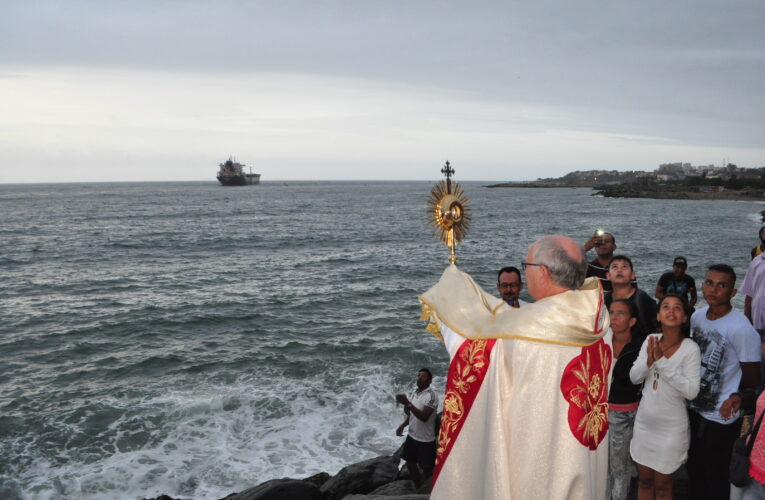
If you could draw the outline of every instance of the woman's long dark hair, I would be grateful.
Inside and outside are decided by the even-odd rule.
[[[686,320],[683,324],[681,328],[681,335],[686,338],[690,338],[690,334],[691,308],[688,302],[684,296],[678,294],[672,293],[668,293],[662,297],[662,298],[659,302],[657,311],[660,312],[662,303],[668,298],[672,297],[680,300],[681,304],[683,305],[683,309],[686,316]],[[659,321],[659,328],[661,331],[661,325]]]

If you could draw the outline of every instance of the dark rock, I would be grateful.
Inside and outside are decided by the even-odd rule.
[[[317,474],[316,474],[307,478],[303,479],[303,481],[313,484],[320,488],[324,483],[332,477],[326,472],[322,472]]]
[[[405,464],[403,465],[402,465],[399,471],[398,478],[399,480],[408,479],[406,480],[411,480],[411,475],[409,470],[406,464]]]
[[[234,493],[225,497],[221,500],[322,500],[322,494],[316,485],[302,480],[285,478],[271,480],[239,493]]]
[[[382,456],[347,466],[321,486],[321,490],[325,500],[340,500],[347,495],[355,493],[366,494],[383,485],[395,481],[398,475],[398,467],[399,459],[393,456]]]
[[[410,480],[398,480],[396,481],[382,485],[371,492],[370,495],[395,496],[413,494],[417,493],[414,482]]]
[[[432,488],[432,477],[430,476],[426,476],[423,482],[419,488],[417,488],[416,493],[421,494],[429,494]]]
[[[412,494],[396,496],[375,495],[353,494],[345,497],[341,500],[429,500],[429,495],[425,494]]]
[[[423,478],[423,482],[421,486],[415,490],[416,493],[429,493],[431,488],[431,476],[425,476],[424,472],[420,468],[420,473]],[[411,480],[411,475],[408,468],[405,463],[400,469],[398,476],[398,480]]]
[[[145,498],[141,500],[179,500],[164,494],[150,499],[149,498]]]

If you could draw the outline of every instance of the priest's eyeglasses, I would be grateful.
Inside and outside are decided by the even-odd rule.
[[[546,268],[545,264],[533,263],[522,261],[521,263],[522,271],[525,272],[528,266],[545,266]]]

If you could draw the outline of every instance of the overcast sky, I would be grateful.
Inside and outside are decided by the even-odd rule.
[[[765,167],[765,1],[720,0],[601,2],[588,1],[460,2],[407,0],[289,1],[71,1],[0,0],[0,183],[68,181],[213,180],[219,163],[232,154],[268,179],[435,179],[446,159],[452,162],[459,180],[523,180],[591,169],[654,170],[660,163],[682,161],[702,165],[731,161],[743,167]]]

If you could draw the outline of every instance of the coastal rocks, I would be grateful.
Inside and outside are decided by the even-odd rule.
[[[397,479],[399,459],[394,456],[382,456],[353,464],[344,468],[322,485],[321,490],[325,500],[342,500],[347,494],[363,494],[368,493],[385,484],[393,482]]]
[[[748,188],[744,189],[713,189],[702,186],[689,186],[673,184],[618,184],[594,187],[596,191],[592,196],[599,195],[604,197],[625,198],[677,199],[708,200],[734,200],[755,201],[765,199],[765,192],[761,189]]]
[[[303,481],[311,483],[315,485],[319,488],[331,478],[329,474],[325,472],[320,473],[316,474],[307,478],[303,479]]]
[[[307,480],[301,480],[285,478],[271,480],[239,493],[235,493],[227,496],[221,500],[323,500],[323,496],[318,486]]]
[[[414,489],[410,493],[424,494],[430,492],[432,478],[430,476],[426,476],[422,484],[419,488],[416,488],[413,481],[411,481],[411,477],[408,469],[405,464],[400,470],[397,481],[393,483],[389,483],[394,485],[401,482],[405,480],[409,481]],[[372,492],[371,494],[379,494],[379,489]],[[399,493],[394,493],[397,495],[407,493],[409,492],[405,492]],[[393,493],[385,493],[390,495],[395,494]],[[403,486],[399,486],[400,489]],[[380,488],[384,488],[384,486]]]
[[[219,500],[374,500],[425,500],[429,497],[430,481],[426,481],[420,488],[416,488],[414,482],[409,479],[406,468],[399,472],[400,457],[395,453],[389,456],[380,456],[350,465],[342,469],[333,477],[324,472],[302,479],[286,478],[270,480],[238,493],[232,493]],[[179,500],[165,495],[145,500]]]
[[[429,500],[429,494],[413,494],[397,496],[375,495],[372,494],[368,495],[355,495],[349,495],[343,498],[343,500]]]
[[[399,480],[383,485],[372,491],[369,495],[372,496],[385,496],[389,497],[394,496],[401,496],[419,493],[416,489],[416,487],[413,481],[407,479],[403,480]]]

